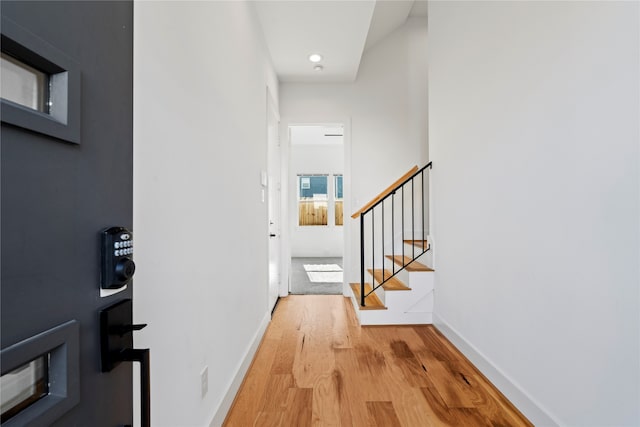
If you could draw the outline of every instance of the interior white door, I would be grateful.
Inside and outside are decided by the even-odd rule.
[[[268,307],[271,312],[274,307],[278,298],[281,278],[280,266],[281,258],[280,208],[281,198],[280,162],[279,121],[274,101],[267,90],[267,132],[268,154],[268,181],[267,185],[268,197],[269,239],[269,256]]]

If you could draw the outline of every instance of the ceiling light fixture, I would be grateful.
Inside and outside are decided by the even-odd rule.
[[[319,65],[315,65],[313,68],[316,72],[320,72],[323,71],[324,66],[317,64]]]
[[[322,61],[323,58],[322,55],[315,53],[308,56],[309,60],[314,63],[318,63],[318,62]]]

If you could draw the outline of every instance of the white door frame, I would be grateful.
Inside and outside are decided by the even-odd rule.
[[[351,128],[351,117],[313,117],[311,121],[307,118],[283,118],[280,123],[280,135],[286,135],[286,142],[281,145],[281,159],[282,183],[287,183],[289,178],[290,164],[291,142],[289,127],[294,126],[315,126],[319,124],[342,124],[344,128],[343,148],[344,154],[343,189],[345,195],[343,202],[344,221],[343,230],[343,268],[344,272],[343,295],[347,296],[352,295],[349,286],[350,281],[359,281],[358,267],[353,263],[359,261],[351,254],[352,240],[359,237],[351,235],[358,232],[358,228],[352,227],[350,214],[353,210],[352,202],[351,167],[352,163]],[[287,296],[290,290],[291,250],[291,237],[295,223],[295,219],[289,216],[289,197],[295,197],[295,194],[290,194],[288,185],[282,185],[282,208],[281,212],[282,234],[282,256],[283,264],[282,269],[281,296]]]
[[[267,138],[267,172],[266,183],[267,191],[267,199],[268,233],[268,268],[267,291],[268,311],[272,311],[280,295],[284,276],[282,269],[283,262],[282,249],[282,197],[281,193],[282,181],[281,168],[282,163],[280,129],[280,117],[276,103],[269,87],[267,86],[266,124]],[[277,288],[274,293],[271,288],[274,274],[277,282]],[[273,164],[274,157],[279,160],[279,164]],[[272,270],[275,263],[275,272]],[[276,166],[280,169],[275,171]]]

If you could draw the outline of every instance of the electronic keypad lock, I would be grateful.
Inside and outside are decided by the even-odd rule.
[[[118,289],[128,284],[131,280],[135,271],[135,264],[132,258],[133,254],[133,242],[132,233],[124,227],[112,227],[102,232],[102,248],[101,287],[104,289]]]

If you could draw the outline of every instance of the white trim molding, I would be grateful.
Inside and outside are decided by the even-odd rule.
[[[498,367],[473,345],[466,340],[459,332],[452,327],[443,319],[438,314],[433,313],[433,324],[459,351],[463,353],[482,374],[509,399],[510,402],[519,410],[535,425],[541,427],[557,427],[562,425],[549,411],[545,409],[533,398],[516,382],[510,378]]]
[[[212,419],[209,425],[211,427],[219,427],[223,424],[227,414],[233,403],[236,395],[240,387],[258,349],[264,335],[267,327],[271,319],[271,312],[265,314],[265,316],[259,326],[248,349],[239,364],[235,374],[231,382],[227,387],[227,391],[219,403]]]

